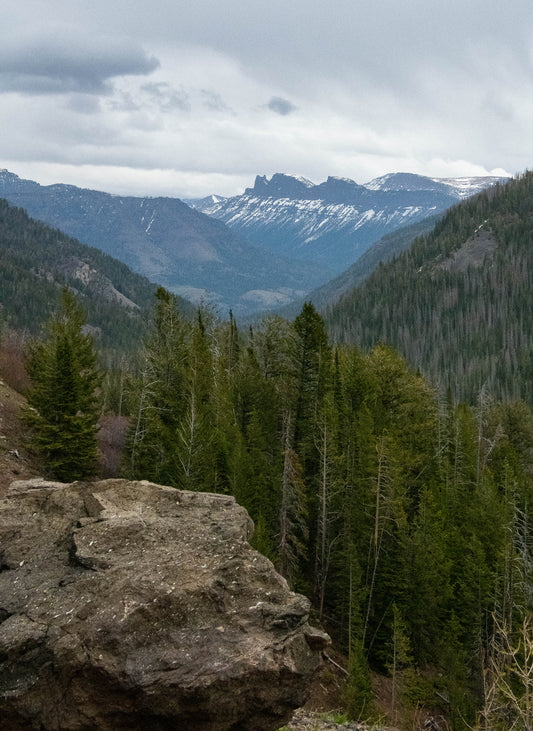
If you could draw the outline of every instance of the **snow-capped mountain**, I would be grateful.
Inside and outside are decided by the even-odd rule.
[[[342,272],[360,257],[371,245],[385,234],[445,210],[462,199],[505,179],[494,177],[435,179],[407,173],[389,174],[361,186],[350,179],[331,177],[317,185],[306,179],[277,173],[269,180],[264,176],[257,176],[254,187],[246,189],[243,195],[206,203],[187,201],[199,210],[222,221],[232,230],[244,236],[251,242],[276,254],[308,261],[314,261],[336,273]]]
[[[409,191],[432,190],[447,193],[451,191],[460,199],[468,197],[475,194],[497,182],[504,181],[508,179],[491,176],[444,178],[432,178],[409,173],[392,173],[372,180],[363,186],[370,190],[393,191]]]
[[[146,198],[114,196],[107,193],[60,184],[45,186],[0,169],[0,196],[48,224],[123,261],[135,271],[193,301],[203,298],[217,304],[222,312],[232,308],[235,314],[248,314],[295,301],[345,270],[385,234],[444,210],[464,197],[496,182],[497,178],[454,179],[438,180],[407,174],[387,175],[363,186],[345,178],[330,178],[317,185],[305,178],[276,174],[269,180],[264,176],[257,177],[253,188],[246,189],[243,195],[230,198],[213,196],[185,203],[176,198]]]
[[[187,205],[193,208],[200,210],[218,204],[225,202],[228,198],[213,194],[202,198],[188,199],[184,201]]]
[[[205,215],[175,198],[155,198],[125,197],[63,184],[44,186],[32,181],[22,179],[6,170],[0,170],[0,195],[12,204],[23,208],[32,216],[118,259],[149,279],[194,302],[203,299],[217,305],[224,314],[232,307],[234,314],[246,314],[287,303],[300,297],[330,277],[315,264],[288,260],[252,245],[219,221]]]

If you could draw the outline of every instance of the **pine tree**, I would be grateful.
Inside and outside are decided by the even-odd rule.
[[[33,345],[28,362],[28,372],[33,384],[27,399],[29,407],[26,412],[27,420],[33,428],[32,445],[42,455],[47,470],[52,477],[65,481],[71,481],[89,476],[95,472],[97,453],[97,389],[101,381],[97,366],[97,357],[92,338],[83,332],[84,315],[73,294],[65,288],[62,293],[60,309],[48,324],[46,339]]]
[[[294,585],[301,565],[306,559],[306,546],[308,538],[307,513],[305,498],[305,487],[302,474],[302,469],[297,456],[291,446],[292,435],[291,420],[291,415],[289,411],[284,417],[283,429],[284,433],[284,447],[283,470],[281,484],[281,496],[279,514],[278,559],[278,569],[291,585]]]

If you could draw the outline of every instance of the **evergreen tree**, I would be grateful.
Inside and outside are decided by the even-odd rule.
[[[94,473],[97,455],[97,444],[96,440],[98,412],[97,391],[101,379],[97,367],[97,357],[91,336],[83,333],[84,315],[73,294],[69,290],[63,289],[60,309],[48,324],[46,339],[33,345],[28,362],[28,372],[32,382],[32,387],[27,397],[28,407],[26,417],[33,429],[32,444],[44,459],[45,466],[52,477],[66,481],[84,478]]]
[[[315,594],[321,579],[316,575],[317,563],[312,557],[316,554],[319,504],[319,495],[323,492],[320,476],[323,465],[321,454],[322,439],[320,418],[325,398],[332,385],[332,355],[323,321],[311,302],[305,302],[301,312],[296,318],[293,326],[296,333],[295,352],[294,447],[302,468],[309,514],[309,542],[307,574],[310,585],[314,587]]]
[[[331,350],[323,321],[311,302],[306,302],[294,322],[294,328],[297,334],[296,350],[297,382],[297,393],[295,415],[295,444],[305,470],[309,473],[317,474],[320,459],[316,446],[318,430],[318,414],[327,389],[330,385],[331,367]]]
[[[279,516],[278,557],[278,568],[291,585],[295,585],[302,563],[307,559],[306,550],[308,536],[307,513],[305,497],[305,486],[303,481],[302,470],[297,455],[291,447],[292,434],[291,423],[291,415],[289,411],[285,416],[283,425],[285,446],[284,453]]]
[[[176,446],[179,464],[183,473],[184,483],[187,489],[213,491],[215,468],[214,464],[216,451],[214,441],[215,431],[214,427],[213,390],[213,380],[211,354],[209,347],[209,340],[201,310],[198,313],[198,321],[188,345],[188,353],[184,395],[185,407],[181,421],[177,428],[177,441]]]
[[[132,423],[129,438],[129,452],[130,474],[136,478],[149,479],[163,484],[184,487],[183,468],[178,450],[178,431],[182,426],[186,408],[186,386],[188,350],[186,339],[189,327],[178,312],[176,297],[159,286],[156,296],[153,331],[146,347],[142,386],[139,396],[137,414]]]

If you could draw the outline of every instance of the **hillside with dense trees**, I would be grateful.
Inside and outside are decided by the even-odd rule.
[[[346,270],[341,274],[320,287],[313,290],[305,297],[277,310],[277,314],[292,320],[299,312],[305,301],[311,301],[320,313],[339,300],[342,295],[352,290],[363,282],[378,266],[382,262],[386,262],[409,248],[417,237],[430,233],[443,214],[436,214],[426,218],[419,222],[408,226],[403,226],[384,236],[376,242]]]
[[[419,368],[444,394],[449,387],[455,398],[472,402],[483,387],[495,396],[505,398],[522,398],[533,405],[533,173],[529,172],[505,185],[499,185],[452,208],[429,235],[417,239],[409,250],[390,262],[382,265],[359,287],[346,294],[325,313],[328,332],[336,342],[355,343],[365,351],[382,341],[396,347],[414,368]]]
[[[29,217],[22,209],[11,206],[0,198],[0,317],[4,325],[16,330],[25,330],[33,334],[38,333],[42,323],[51,317],[57,306],[62,288],[66,285],[78,294],[87,313],[88,323],[95,335],[101,348],[126,351],[136,347],[144,331],[156,286],[143,277],[132,272],[126,265],[96,249],[83,245],[59,231]],[[191,305],[179,299],[182,310],[192,312]]]
[[[489,701],[502,692],[490,662],[500,662],[499,650],[502,633],[513,643],[532,609],[533,417],[522,401],[499,403],[483,392],[474,408],[443,399],[391,348],[380,344],[364,354],[353,346],[331,347],[322,319],[308,302],[292,323],[275,317],[266,319],[243,338],[234,320],[220,324],[205,310],[191,324],[179,315],[172,295],[160,289],[130,427],[125,474],[182,488],[232,493],[255,521],[254,545],[271,559],[294,588],[312,597],[317,615],[348,657],[349,678],[344,699],[353,717],[372,716],[371,670],[392,676],[394,687],[393,713],[443,715],[454,729],[463,729],[490,715],[493,729],[504,729]],[[519,682],[514,690],[521,699],[526,692]]]

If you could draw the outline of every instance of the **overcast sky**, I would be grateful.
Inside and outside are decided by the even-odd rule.
[[[389,172],[405,171],[440,177],[521,172],[533,166],[533,0],[239,0],[2,0],[0,15],[0,167],[44,184],[63,182],[123,194],[193,197],[216,193],[233,196],[252,184],[256,175],[282,172],[305,176],[318,184],[329,175],[348,177],[361,184]]]

